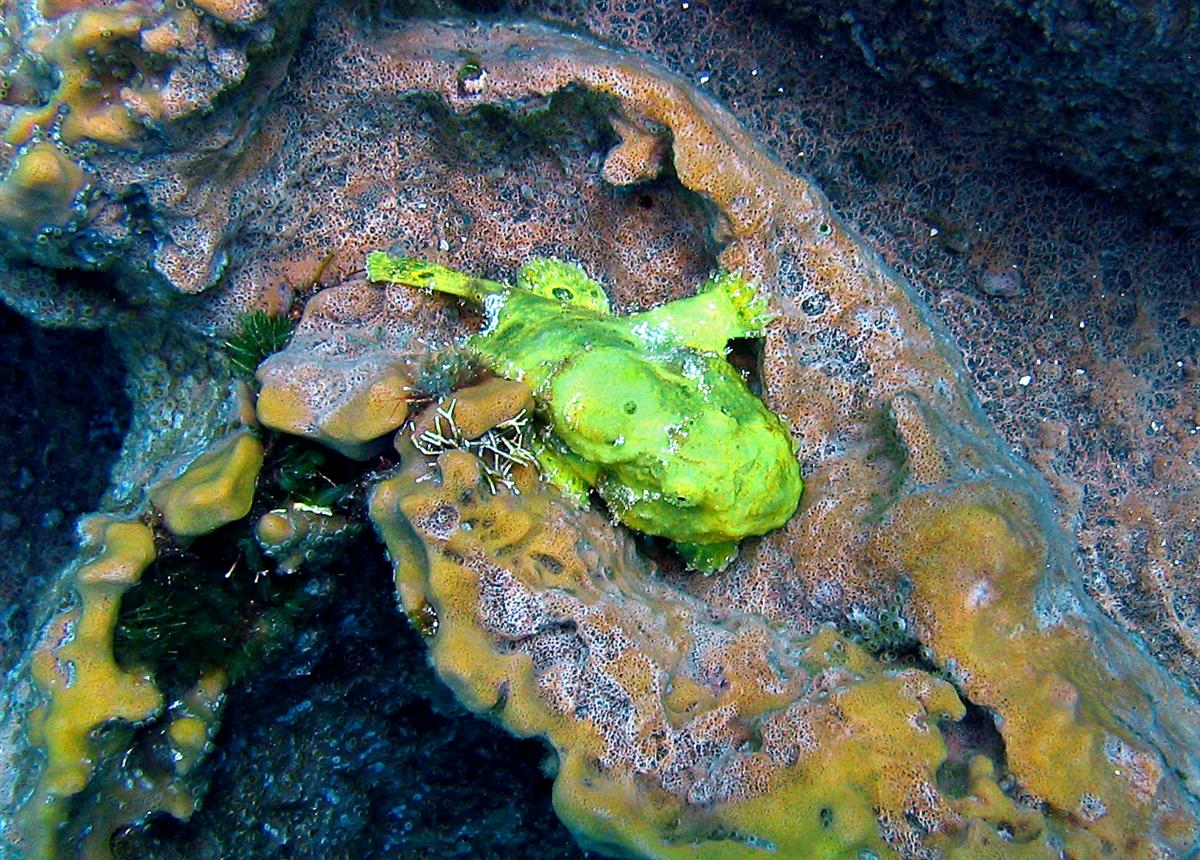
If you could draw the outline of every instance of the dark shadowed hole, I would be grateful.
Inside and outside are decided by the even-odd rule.
[[[1007,770],[1007,762],[1004,742],[989,711],[983,707],[967,702],[964,718],[958,721],[942,720],[938,724],[946,743],[948,756],[935,773],[939,790],[950,797],[963,797],[969,792],[968,771],[971,760],[977,755],[984,755],[992,760],[1000,784],[1004,787]]]
[[[428,667],[425,645],[396,607],[392,572],[379,545],[367,538],[346,549],[338,564],[331,594],[297,636],[256,672],[231,688],[215,752],[205,767],[212,780],[205,802],[189,824],[158,817],[147,829],[117,836],[117,860],[277,857],[310,858],[435,858],[459,856],[500,860],[519,857],[583,858],[550,806],[550,786],[540,767],[545,747],[534,740],[517,740],[487,720],[467,713]]]
[[[757,396],[761,394],[762,389],[760,371],[761,363],[764,347],[764,341],[760,338],[740,338],[729,341],[727,359],[742,375],[751,391]]]

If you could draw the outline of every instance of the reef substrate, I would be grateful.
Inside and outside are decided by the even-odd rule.
[[[543,737],[554,751],[554,808],[584,847],[645,857],[702,856],[1172,856],[1195,849],[1200,720],[1189,692],[1091,602],[1044,480],[1000,441],[978,405],[960,356],[910,286],[863,246],[811,182],[787,172],[713,99],[656,65],[538,24],[395,21],[327,7],[284,80],[285,50],[264,50],[259,85],[230,89],[211,117],[150,115],[101,99],[99,117],[134,115],[197,135],[197,146],[128,160],[142,177],[94,169],[132,137],[98,137],[95,123],[71,132],[98,145],[89,155],[31,138],[10,153],[8,181],[24,195],[22,211],[53,222],[48,247],[8,267],[7,300],[41,318],[109,327],[129,366],[135,416],[103,513],[85,522],[85,548],[46,597],[39,640],[2,686],[0,802],[7,848],[34,857],[106,855],[109,836],[158,813],[186,819],[203,793],[204,768],[230,677],[253,663],[255,644],[285,637],[331,576],[365,507],[392,560],[400,599],[441,677],[463,704],[519,734]],[[410,443],[427,403],[475,396],[483,432],[498,421],[453,349],[472,324],[454,304],[401,287],[370,284],[356,271],[366,251],[383,245],[441,258],[458,268],[498,276],[536,253],[573,259],[600,277],[620,311],[660,306],[716,264],[760,283],[776,318],[753,348],[753,376],[768,407],[789,422],[807,486],[798,513],[782,528],[744,546],[734,565],[716,576],[688,575],[651,547],[519,470],[512,488],[491,486],[469,450],[424,454]],[[222,575],[216,560],[246,538],[265,556],[236,555],[238,645],[199,667],[155,649],[129,650],[121,605],[183,563]],[[299,318],[290,343],[259,366],[255,382],[239,377],[223,346],[252,311],[293,314]],[[105,234],[107,283],[77,284],[41,266],[84,263]],[[78,41],[83,13],[69,12],[62,27]],[[127,31],[100,26],[96,38],[129,41]],[[136,186],[158,188],[162,198],[130,196]],[[13,222],[14,243],[38,225]],[[145,43],[149,24],[124,22]]]

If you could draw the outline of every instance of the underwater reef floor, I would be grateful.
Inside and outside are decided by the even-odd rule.
[[[775,141],[768,119],[743,106],[753,130],[686,80],[640,59],[535,24],[411,22],[370,10],[322,7],[289,65],[285,45],[245,79],[217,108],[205,138],[183,108],[177,148],[131,167],[106,149],[25,150],[11,171],[9,193],[29,194],[33,175],[91,184],[37,261],[54,266],[86,247],[114,276],[83,288],[26,262],[8,261],[7,300],[32,315],[106,328],[126,370],[133,414],[121,459],[81,556],[48,591],[35,626],[44,635],[5,681],[3,793],[7,839],[41,857],[105,850],[174,852],[195,838],[217,853],[268,850],[255,826],[298,852],[327,853],[378,827],[381,850],[445,851],[436,809],[378,805],[412,783],[362,786],[317,748],[309,787],[282,773],[272,788],[313,812],[266,824],[274,802],[204,805],[209,784],[244,773],[233,705],[270,715],[254,689],[286,690],[284,657],[307,679],[356,624],[347,581],[378,564],[359,560],[373,542],[358,524],[367,510],[391,557],[402,603],[441,677],[467,707],[553,745],[554,807],[584,846],[645,856],[811,851],[982,856],[979,852],[1149,857],[1194,848],[1196,744],[1194,554],[1195,406],[1180,379],[1195,374],[1194,301],[1167,284],[1118,301],[1102,290],[1085,312],[1128,318],[1127,331],[1071,323],[1081,367],[1016,374],[989,362],[1022,360],[1037,340],[971,337],[978,331],[1019,331],[1071,298],[1074,280],[1037,293],[1040,245],[1013,276],[1012,252],[937,214],[928,235],[959,238],[912,256],[952,254],[951,273],[977,266],[981,296],[903,279],[874,256],[810,181],[787,173],[755,140]],[[523,474],[498,491],[466,450],[430,456],[389,435],[439,397],[468,398],[477,382],[453,350],[476,320],[447,300],[360,278],[364,253],[385,246],[500,280],[533,255],[574,259],[608,286],[619,312],[645,310],[686,294],[717,264],[760,282],[777,318],[753,349],[752,383],[791,426],[808,490],[787,527],[747,544],[727,572],[700,578]],[[533,852],[533,838],[560,846],[564,831],[482,802],[506,827],[463,826],[462,845],[490,835],[487,851]],[[405,692],[398,723],[363,717],[365,737],[425,728],[415,744],[477,743],[484,725],[428,731],[429,710]],[[294,319],[251,381],[231,350],[252,311]],[[194,660],[163,646],[147,619],[166,620],[199,643],[208,619],[238,622],[209,630],[222,644]],[[347,710],[319,707],[305,680],[278,728],[353,723]],[[374,712],[368,691],[381,665],[374,640],[351,700]],[[881,233],[876,197],[846,212],[871,240]],[[409,632],[401,677],[428,691]],[[1072,448],[1078,436],[1126,446],[1121,457]],[[222,126],[241,99],[256,106],[251,124]],[[1155,411],[1150,440],[1135,434],[1134,406]],[[1140,259],[1148,272],[1169,251],[1148,245]],[[481,406],[480,433],[506,419]],[[1132,370],[1118,356],[1136,336]],[[154,814],[148,833],[123,829]],[[594,25],[619,36],[627,20]],[[433,766],[425,750],[404,767]],[[905,243],[880,235],[885,255]],[[79,174],[53,158],[79,157]]]

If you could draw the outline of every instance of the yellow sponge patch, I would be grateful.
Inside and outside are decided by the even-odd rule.
[[[29,856],[36,858],[56,856],[55,843],[57,829],[67,819],[71,798],[81,792],[91,779],[98,756],[91,733],[112,719],[136,723],[149,719],[162,709],[162,697],[146,672],[118,666],[114,658],[113,639],[123,593],[137,582],[156,556],[151,530],[145,524],[98,516],[84,522],[83,529],[88,548],[98,552],[94,559],[78,568],[73,578],[80,605],[57,616],[32,660],[35,683],[50,696],[45,706],[31,716],[31,738],[46,753],[46,764],[34,797],[24,807],[23,829],[30,844]]]
[[[27,148],[15,159],[8,174],[0,183],[0,225],[15,232],[31,234],[47,226],[65,226],[75,216],[74,201],[87,182],[80,167],[51,143],[43,141]]]
[[[156,488],[151,494],[151,500],[162,515],[166,528],[178,537],[193,537],[206,534],[247,515],[252,504],[256,480],[263,464],[264,450],[261,442],[250,431],[238,431],[215,445],[199,457],[178,477]]]

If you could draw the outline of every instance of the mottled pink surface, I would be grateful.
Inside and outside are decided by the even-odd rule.
[[[1079,538],[1078,555],[1089,591],[1115,620],[1144,637],[1154,654],[1195,690],[1200,673],[1200,310],[1200,236],[1172,230],[1095,191],[1085,190],[1022,160],[1004,144],[974,131],[970,107],[931,103],[919,92],[888,87],[857,65],[862,58],[826,54],[813,35],[747,3],[698,2],[649,5],[629,2],[515,4],[523,10],[578,23],[602,38],[645,53],[718,96],[793,170],[813,177],[845,220],[922,293],[964,354],[978,397],[1010,446],[1042,471],[1059,501],[1061,519]],[[990,279],[1014,266],[1021,284],[1011,297],[988,295]]]

